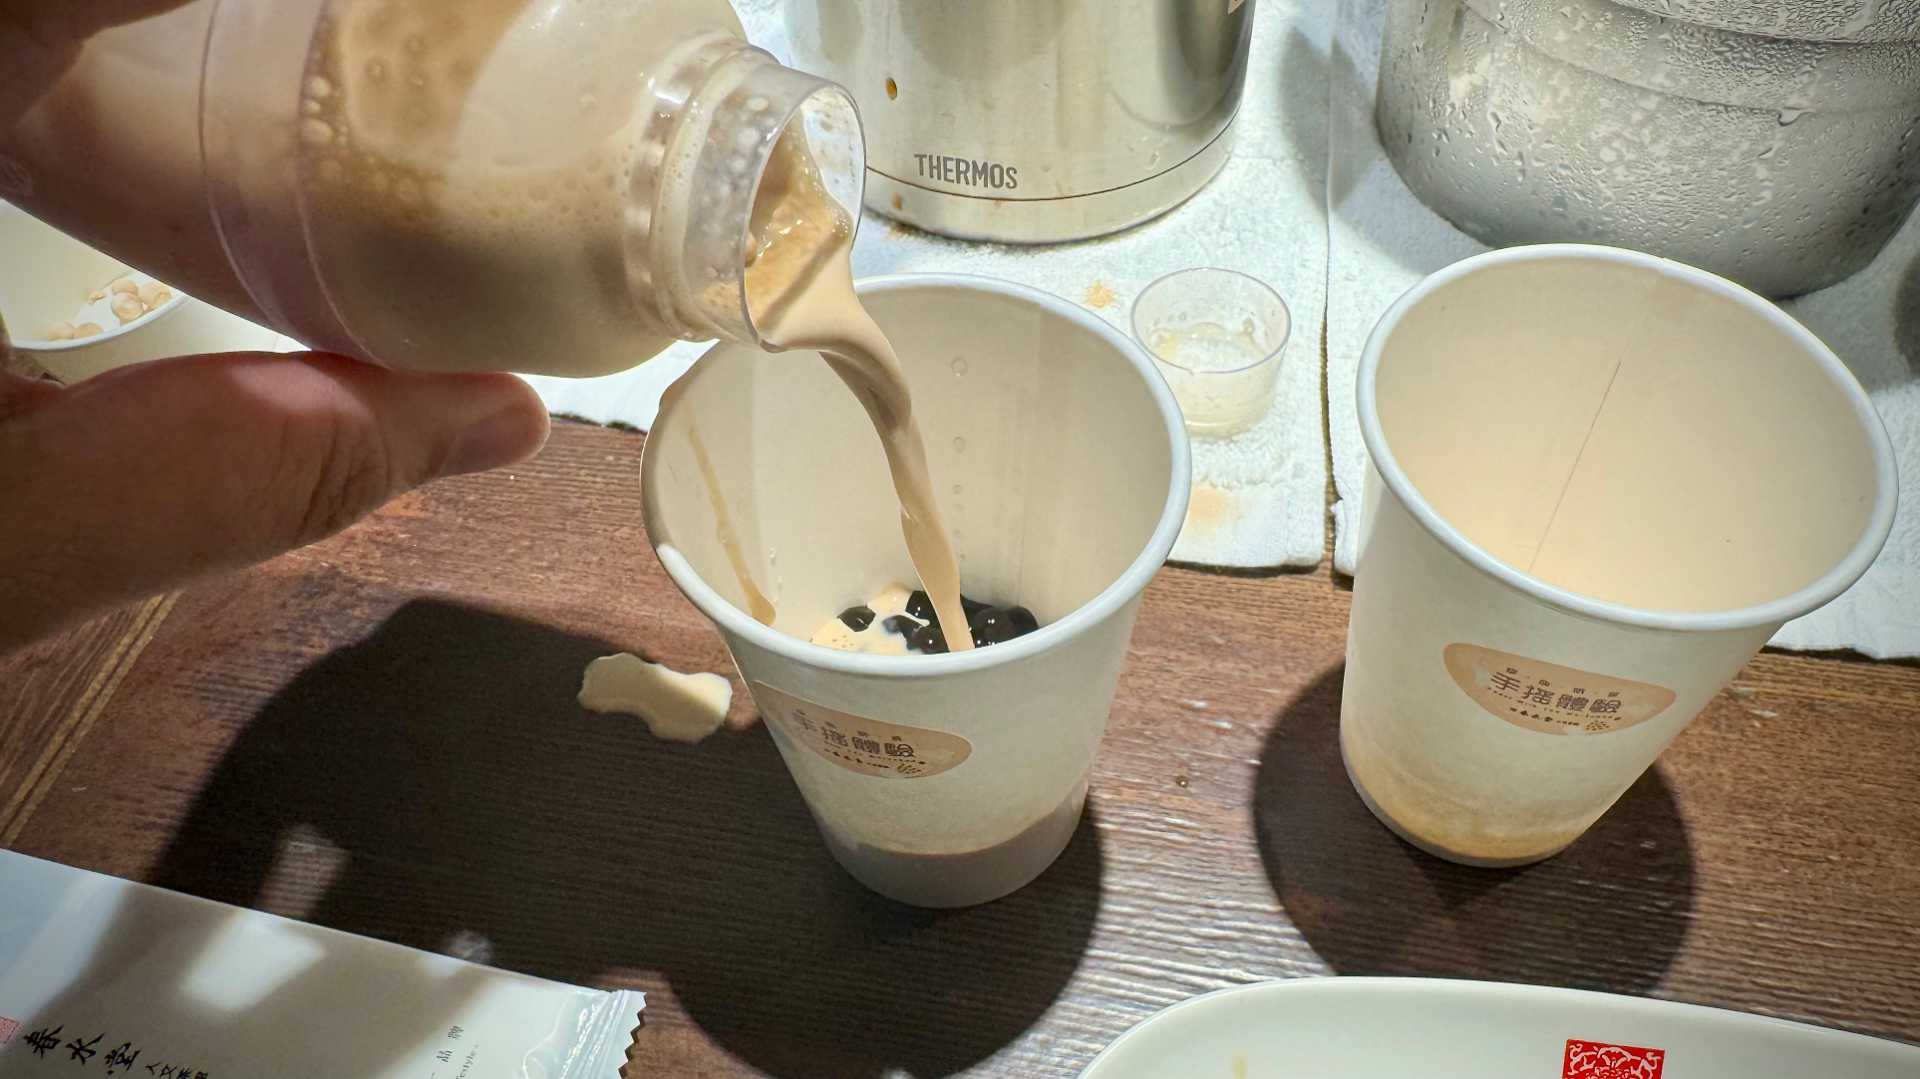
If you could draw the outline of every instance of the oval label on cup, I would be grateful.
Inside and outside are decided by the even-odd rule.
[[[971,745],[965,738],[954,734],[866,718],[814,704],[758,681],[752,684],[753,696],[763,715],[785,738],[804,746],[829,761],[856,773],[883,778],[924,778],[953,769],[970,757]]]
[[[1601,734],[1625,729],[1654,718],[1673,704],[1677,694],[1668,688],[1576,669],[1476,645],[1455,642],[1444,649],[1444,665],[1458,686],[1488,713],[1525,729],[1545,733],[1573,735]]]

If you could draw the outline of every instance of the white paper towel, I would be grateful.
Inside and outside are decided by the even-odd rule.
[[[1325,304],[1325,192],[1327,71],[1333,12],[1330,4],[1258,0],[1249,72],[1231,160],[1207,188],[1166,216],[1115,236],[1074,244],[1035,247],[965,243],[906,229],[874,214],[865,214],[853,256],[857,276],[919,271],[974,273],[1025,283],[1082,304],[1126,331],[1132,299],[1149,283],[1167,272],[1205,264],[1244,271],[1269,283],[1287,299],[1295,324],[1269,416],[1252,430],[1228,440],[1195,440],[1196,507],[1172,555],[1176,560],[1239,567],[1313,566],[1323,558],[1326,461],[1321,402],[1319,331]],[[589,380],[529,378],[555,413],[646,428],[652,423],[661,391],[708,346],[681,345],[630,372]],[[780,0],[738,0],[751,40],[784,59],[788,55]]]
[[[1351,574],[1357,553],[1354,536],[1367,460],[1354,403],[1357,359],[1374,324],[1395,299],[1427,273],[1488,248],[1450,226],[1413,196],[1385,157],[1371,123],[1386,0],[1354,0],[1344,6],[1334,31],[1333,83],[1330,91],[1328,397],[1335,484],[1335,569]],[[1772,644],[1795,649],[1851,648],[1875,657],[1920,655],[1920,215],[1916,215],[1874,263],[1843,283],[1781,305],[1826,341],[1866,385],[1892,436],[1901,478],[1900,509],[1887,548],[1862,580],[1831,604],[1783,627]]]
[[[1867,388],[1893,442],[1899,477],[1899,508],[1885,549],[1863,578],[1832,604],[1785,625],[1771,643],[1780,647],[1799,649],[1850,648],[1879,658],[1920,655],[1920,214],[1916,214],[1871,265],[1845,282],[1781,305],[1831,346]]]

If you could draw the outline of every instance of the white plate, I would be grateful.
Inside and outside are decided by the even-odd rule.
[[[1326,978],[1261,983],[1195,997],[1157,1013],[1119,1038],[1084,1070],[1081,1079],[1412,1079],[1762,1079],[1769,1076],[1820,1079],[1918,1079],[1920,1048],[1812,1026],[1705,1007],[1566,989],[1439,979]]]
[[[89,294],[126,275],[139,284],[153,279],[39,221],[16,206],[0,201],[0,318],[5,321],[17,350],[65,383],[77,382],[114,368],[168,356],[224,351],[291,351],[300,347],[270,329],[242,319],[171,288],[173,299],[123,325],[106,311],[107,301],[88,302]],[[95,321],[105,329],[100,335],[74,340],[49,340],[42,336],[50,325],[62,321]],[[74,317],[84,305],[93,308],[86,318]]]

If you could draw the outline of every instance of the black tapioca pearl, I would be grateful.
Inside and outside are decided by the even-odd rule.
[[[916,590],[910,594],[906,609],[908,614],[923,621],[938,622],[938,614],[931,601],[929,594],[923,590]],[[964,614],[971,620],[979,612],[988,609],[991,605],[967,597],[963,594],[960,598]]]
[[[920,627],[909,637],[908,644],[909,649],[927,654],[942,654],[948,651],[947,644],[938,624],[930,622]]]
[[[1006,608],[1008,618],[1015,631],[1014,636],[1020,636],[1032,632],[1038,628],[1037,619],[1029,609],[1023,606],[1014,605]]]
[[[998,607],[990,607],[979,614],[971,623],[972,638],[977,648],[1004,642],[1016,636],[1006,610]]]
[[[856,632],[864,631],[870,626],[876,616],[876,612],[870,607],[863,605],[857,605],[848,608],[839,614],[839,619],[850,629]]]
[[[923,590],[916,590],[911,592],[905,608],[907,614],[924,622],[933,622],[937,616],[928,594]]]
[[[890,632],[911,638],[914,633],[922,628],[922,623],[905,615],[893,615],[884,620],[882,624],[884,629]]]

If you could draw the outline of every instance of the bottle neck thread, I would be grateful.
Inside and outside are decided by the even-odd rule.
[[[763,346],[749,307],[745,284],[755,200],[776,146],[789,132],[806,138],[829,195],[857,222],[864,178],[864,149],[857,111],[848,93],[834,83],[779,65],[770,54],[730,37],[718,35],[689,43],[664,77],[656,81],[647,124],[636,151],[625,236],[629,285],[637,302],[649,305],[660,323],[688,340],[717,338]]]

